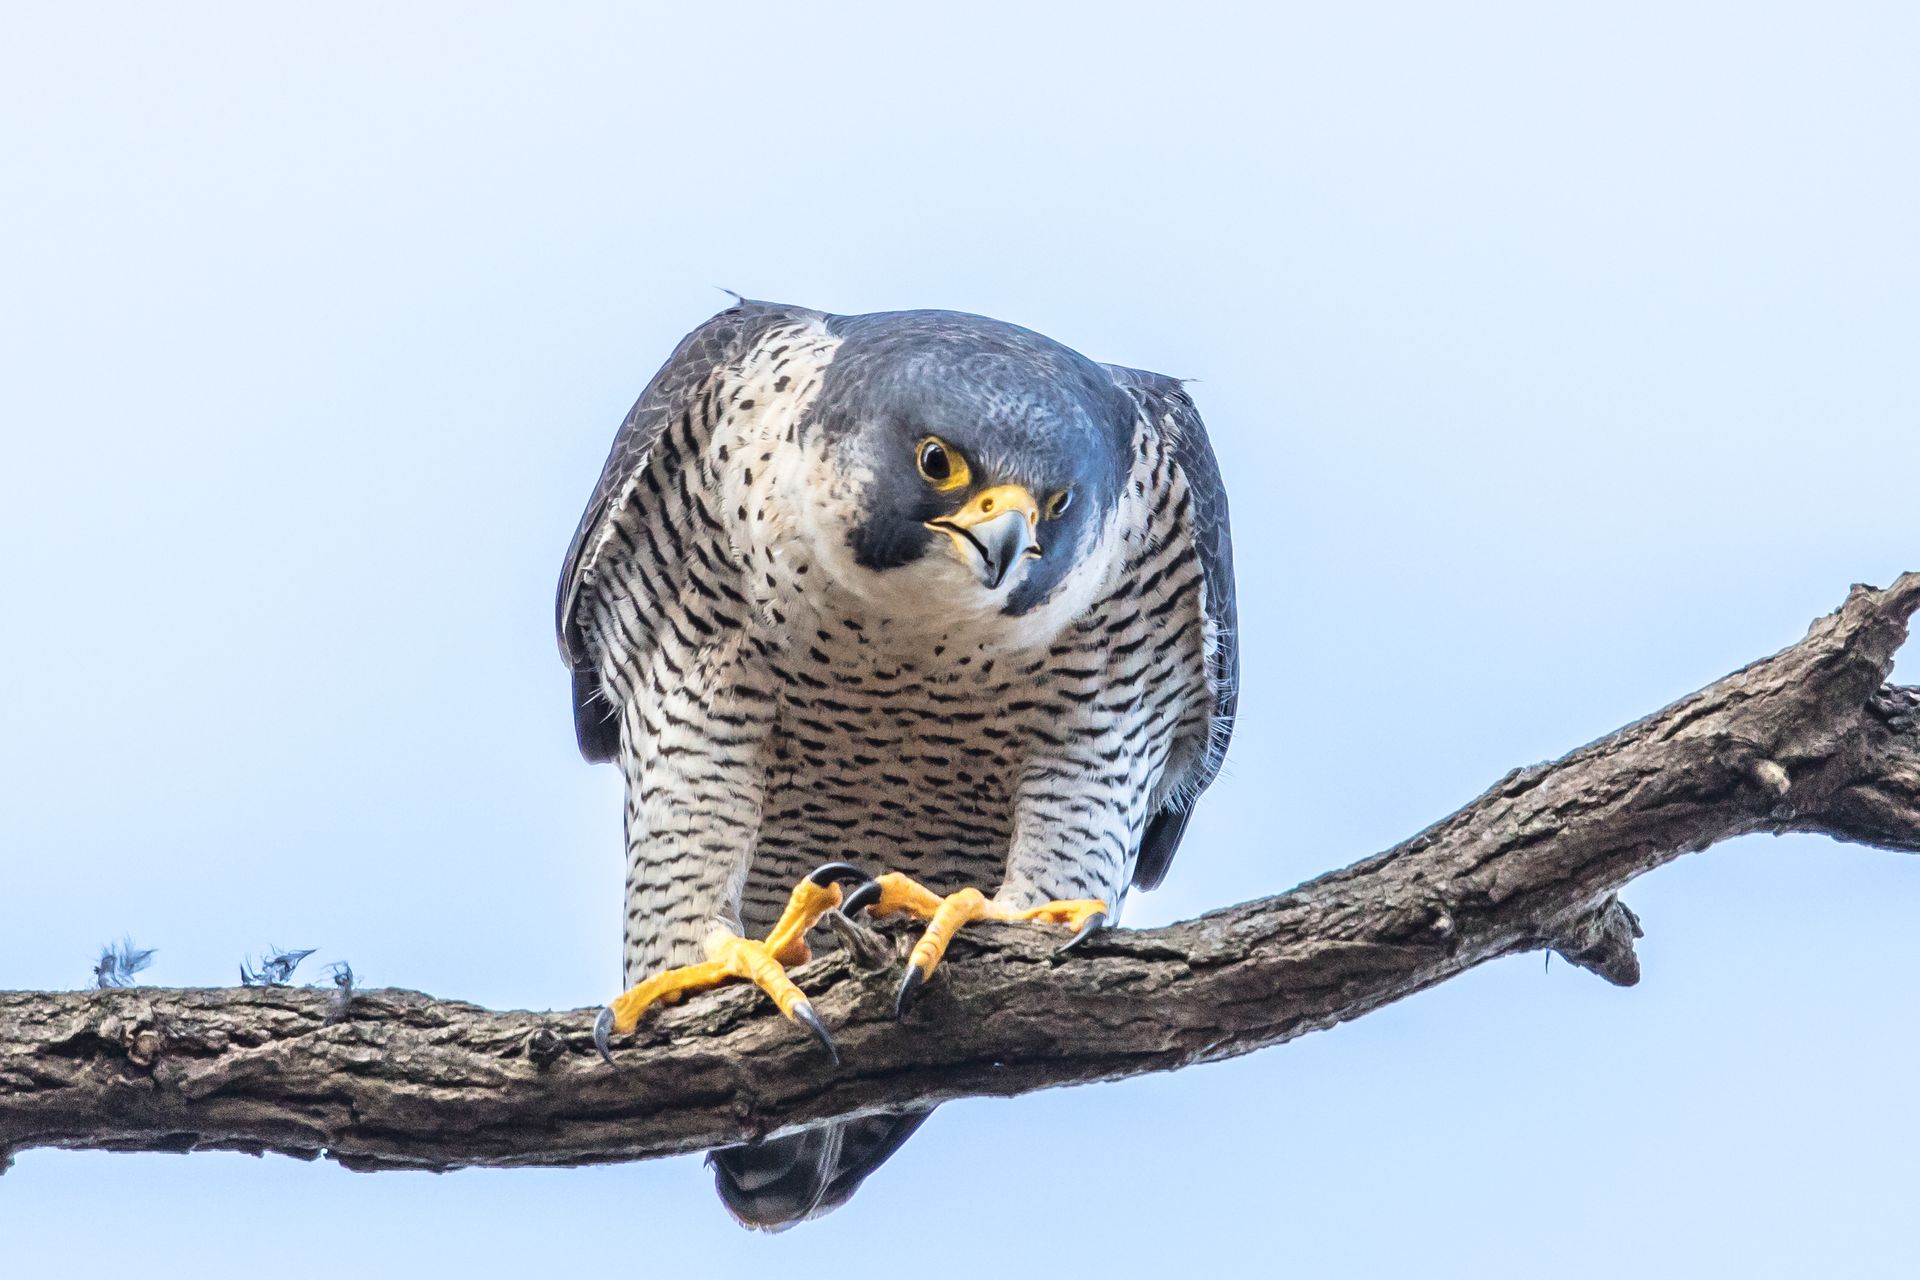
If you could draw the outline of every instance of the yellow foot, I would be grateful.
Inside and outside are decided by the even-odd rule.
[[[598,1015],[594,1028],[594,1044],[611,1064],[610,1035],[631,1033],[646,1010],[655,1004],[676,1002],[689,993],[711,988],[733,978],[749,979],[772,998],[783,1016],[812,1032],[838,1064],[837,1047],[807,998],[785,974],[785,968],[806,962],[811,956],[804,936],[822,916],[842,904],[841,883],[868,882],[865,873],[845,862],[822,866],[796,886],[783,913],[763,942],[745,939],[722,927],[706,939],[707,961],[658,972],[622,994]]]
[[[878,896],[864,886],[855,892],[849,906],[862,905],[879,917],[901,912],[929,922],[911,956],[896,999],[896,1015],[904,1017],[962,925],[978,921],[1031,922],[1071,925],[1076,932],[1059,950],[1068,950],[1108,922],[1106,902],[1092,899],[1051,901],[1032,908],[1015,910],[1002,907],[972,887],[941,897],[900,873],[886,873],[874,880]]]

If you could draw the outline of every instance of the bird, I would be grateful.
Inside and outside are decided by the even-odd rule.
[[[625,781],[624,992],[601,1013],[594,1034],[603,1055],[655,1004],[743,978],[838,1059],[829,1028],[785,971],[810,955],[808,932],[829,913],[911,916],[925,929],[902,969],[897,1005],[904,1018],[960,928],[979,919],[1022,922],[1075,941],[1119,922],[1127,893],[1162,883],[1198,798],[1219,772],[1234,724],[1240,675],[1227,493],[1206,429],[1181,379],[1093,360],[1029,328],[955,310],[911,310],[845,315],[736,297],[682,340],[623,421],[565,558],[555,612],[579,748],[589,762],[617,762]],[[742,1225],[775,1231],[839,1207],[928,1115],[923,1110],[860,1116],[710,1153],[718,1193]]]

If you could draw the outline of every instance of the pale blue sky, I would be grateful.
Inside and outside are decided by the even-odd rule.
[[[1406,836],[1516,765],[1559,754],[1794,639],[1847,588],[1920,566],[1920,88],[1920,22],[1909,5],[1104,5],[1076,10],[1013,6],[50,6],[0,17],[0,859],[0,986],[78,986],[109,935],[157,946],[153,983],[218,984],[268,942],[348,959],[369,979],[502,1006],[591,1006],[618,980],[619,783],[577,759],[550,625],[552,580],[618,418],[677,337],[724,301],[713,285],[844,312],[913,306],[971,309],[1040,328],[1094,356],[1190,376],[1230,480],[1240,572],[1246,686],[1233,754],[1164,890],[1130,904],[1146,924],[1286,887]],[[1920,1122],[1913,1091],[1920,870],[1897,857],[1798,838],[1743,840],[1633,885],[1647,978],[1627,993],[1535,956],[1499,963],[1353,1025],[1239,1062],[1098,1088],[947,1106],[842,1213],[770,1241],[732,1227],[693,1158],[593,1170],[369,1176],[279,1159],[26,1154],[0,1182],[7,1269],[56,1276],[108,1256],[151,1276],[516,1273],[584,1255],[644,1275],[896,1269],[929,1248],[996,1276],[1247,1271],[1277,1257],[1291,1275],[1912,1275]]]

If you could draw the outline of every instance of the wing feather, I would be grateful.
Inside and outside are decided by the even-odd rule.
[[[618,720],[586,640],[581,611],[583,584],[590,579],[613,534],[614,516],[628,505],[648,500],[644,486],[638,484],[655,448],[671,424],[694,411],[701,395],[748,353],[769,328],[812,314],[799,308],[742,299],[689,333],[647,386],[623,422],[565,557],[556,597],[556,629],[562,656],[572,671],[576,734],[581,752],[590,761],[612,760],[619,750]]]
[[[1172,780],[1166,803],[1148,820],[1135,866],[1133,884],[1143,889],[1154,889],[1163,879],[1184,834],[1192,804],[1217,775],[1232,732],[1237,705],[1239,673],[1237,617],[1228,504],[1220,470],[1198,410],[1179,381],[1164,375],[1107,365],[1116,382],[1134,398],[1154,426],[1170,433],[1175,464],[1185,479],[1190,494],[1190,527],[1201,569],[1209,683],[1214,695],[1206,743],[1199,743],[1183,776]]]

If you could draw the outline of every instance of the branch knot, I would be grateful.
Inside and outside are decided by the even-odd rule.
[[[1547,943],[1550,948],[1571,964],[1594,973],[1614,985],[1624,987],[1636,985],[1642,973],[1633,942],[1644,935],[1637,915],[1614,895],[1609,894],[1599,905],[1576,915],[1566,922]]]

